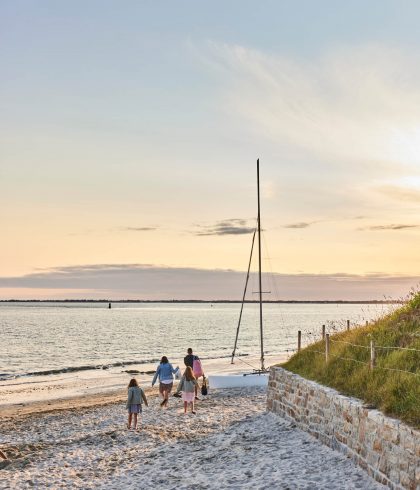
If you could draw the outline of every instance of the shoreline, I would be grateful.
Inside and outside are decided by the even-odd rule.
[[[142,374],[142,372],[155,372],[157,363],[129,366],[134,370],[138,369],[141,373],[128,373],[120,368],[105,370],[82,371],[78,373],[65,373],[61,375],[53,375],[33,377],[31,380],[23,379],[3,381],[0,385],[0,418],[9,420],[38,413],[45,413],[66,410],[74,410],[112,404],[124,401],[127,394],[127,386],[130,379],[135,377],[146,393],[152,396],[157,392],[157,383],[153,389],[151,386],[152,374]],[[206,376],[216,374],[236,374],[249,371],[249,367],[242,362],[231,365],[229,357],[203,361]],[[272,365],[286,361],[286,356],[266,356],[267,364]],[[173,366],[179,366],[183,370],[183,359],[174,359]],[[247,362],[258,365],[258,357],[247,357]],[[173,380],[175,386],[177,381]]]

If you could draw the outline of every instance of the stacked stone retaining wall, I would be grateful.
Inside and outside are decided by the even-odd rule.
[[[389,418],[377,410],[369,408],[359,400],[344,396],[332,389],[318,384],[278,367],[273,367],[270,371],[267,402],[268,410],[294,421],[298,427],[308,432],[330,447],[343,453],[349,457],[375,479],[393,489],[403,489],[416,490],[420,489],[420,432],[397,420]]]

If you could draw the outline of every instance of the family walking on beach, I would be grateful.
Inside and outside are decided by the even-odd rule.
[[[201,362],[198,356],[194,355],[192,349],[188,348],[184,361],[186,368],[181,378],[174,397],[182,393],[182,399],[184,403],[184,414],[187,414],[188,405],[191,405],[191,413],[196,415],[195,406],[195,400],[199,400],[198,395],[198,378],[203,377],[203,382],[202,393],[207,395],[207,384]],[[159,393],[163,399],[159,406],[166,407],[169,401],[169,396],[173,387],[174,375],[179,377],[180,371],[179,367],[174,368],[166,356],[163,356],[157,368],[152,381],[152,388],[159,378]],[[127,403],[128,417],[127,428],[131,430],[133,422],[133,427],[136,431],[138,424],[138,415],[142,413],[142,402],[148,407],[148,402],[144,391],[138,384],[137,380],[132,378],[128,386],[128,396]]]

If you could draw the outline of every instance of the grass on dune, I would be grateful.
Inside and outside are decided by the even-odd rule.
[[[406,305],[369,326],[357,328],[330,336],[330,358],[326,364],[324,354],[325,350],[325,342],[321,341],[309,346],[293,356],[290,360],[282,365],[285,369],[333,388],[344,394],[356,397],[379,409],[388,415],[398,418],[416,428],[420,428],[420,293],[416,293]],[[417,350],[380,349],[376,347],[376,367],[372,371],[369,366],[371,339],[376,346],[397,347]],[[363,347],[357,347],[343,342],[359,345]]]

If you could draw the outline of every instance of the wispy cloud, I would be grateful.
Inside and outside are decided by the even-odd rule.
[[[283,228],[296,229],[301,229],[310,227],[313,224],[317,222],[296,222],[298,223],[293,223],[285,225],[283,225]]]
[[[200,53],[201,57],[220,79],[225,95],[224,106],[228,107],[230,114],[236,114],[243,118],[258,135],[272,141],[277,146],[282,145],[305,154],[310,158],[349,172],[355,177],[357,173],[353,165],[358,164],[358,171],[375,173],[386,170],[394,175],[404,166],[418,165],[420,161],[420,140],[418,126],[420,115],[420,88],[418,82],[420,75],[418,65],[403,52],[389,46],[371,45],[335,49],[311,61],[295,59],[277,54],[268,54],[242,46],[217,43],[212,42]]]
[[[247,220],[241,219],[230,219],[226,220],[223,220],[211,225],[197,225],[199,229],[193,232],[196,236],[209,236],[213,235],[217,236],[230,235],[240,235],[253,233],[255,229],[255,226],[250,226]]]
[[[157,230],[157,227],[120,227],[119,230],[122,231],[129,231],[140,232],[149,231],[153,231]]]
[[[374,225],[357,229],[360,231],[375,231],[394,230],[402,230],[407,229],[418,228],[420,225],[404,224],[390,224],[388,225]]]
[[[290,223],[282,226],[283,228],[296,229],[303,229],[308,228],[313,225],[315,224],[322,223],[333,223],[337,221],[337,219],[333,219],[329,218],[331,219],[321,219],[310,221],[305,221],[293,223]],[[361,220],[367,218],[364,216],[356,216],[354,217],[342,217],[339,221],[349,220],[350,221],[357,220]]]
[[[420,189],[390,185],[380,186],[376,188],[376,192],[377,191],[386,196],[397,200],[410,202],[414,202],[419,203],[420,201]]]

